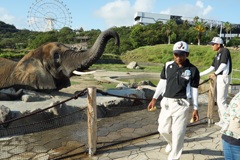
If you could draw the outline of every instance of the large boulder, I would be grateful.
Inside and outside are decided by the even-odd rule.
[[[129,69],[140,69],[140,67],[137,62],[133,61],[131,62],[127,65],[128,70]]]

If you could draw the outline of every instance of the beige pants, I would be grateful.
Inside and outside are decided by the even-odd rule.
[[[163,136],[167,143],[171,145],[172,149],[168,157],[168,160],[178,160],[180,157],[182,153],[187,122],[188,118],[189,108],[189,104],[186,100],[182,99],[173,99],[164,97],[161,102],[161,111],[159,115],[158,123],[159,123],[158,129],[159,133]]]
[[[216,96],[218,108],[219,110],[219,114],[220,120],[222,120],[222,116],[226,110],[227,108],[227,98],[228,90],[230,82],[230,76],[228,75],[219,75],[217,76],[216,89]]]

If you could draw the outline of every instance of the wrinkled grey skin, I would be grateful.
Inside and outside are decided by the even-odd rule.
[[[30,52],[26,55],[18,62],[2,58],[0,58],[0,89],[12,87],[16,89],[46,90],[59,90],[66,87],[70,86],[70,78],[74,70],[82,71],[89,68],[93,64],[100,58],[104,51],[108,41],[112,38],[116,39],[115,40],[115,44],[119,46],[120,42],[118,33],[114,30],[108,29],[100,34],[92,47],[88,50],[83,52],[71,50],[71,49],[63,44],[57,42],[53,42],[45,44]],[[0,99],[1,101],[1,94]]]

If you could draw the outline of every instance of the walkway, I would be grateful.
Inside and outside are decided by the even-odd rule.
[[[86,134],[86,123],[79,123],[55,129],[18,136],[5,138],[1,139],[0,144],[0,159],[5,159],[13,160],[17,159],[22,160],[28,159],[39,160],[58,159],[75,160],[79,159],[86,160],[161,160],[167,160],[167,155],[165,152],[166,142],[157,134],[157,120],[160,109],[154,112],[148,112],[146,109],[137,111],[124,113],[117,116],[100,119],[98,121],[98,142],[96,155],[89,157],[86,153],[86,146],[83,145],[87,143]],[[219,131],[220,128],[214,125],[209,128],[205,122],[205,124],[197,125],[187,128],[187,133],[185,139],[184,149],[181,160],[223,160],[220,134]],[[202,111],[207,109],[202,107],[200,116],[203,118],[206,114]],[[152,133],[156,133],[156,134],[149,135]]]

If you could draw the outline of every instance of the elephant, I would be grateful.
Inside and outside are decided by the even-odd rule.
[[[83,71],[87,69],[97,61],[102,55],[109,40],[112,38],[115,40],[115,44],[119,47],[120,43],[120,39],[117,32],[110,28],[102,32],[98,37],[94,43],[92,47],[85,51],[76,51],[59,42],[51,42],[44,44],[32,51],[28,52],[19,62],[3,58],[0,58],[0,89],[12,87],[15,89],[22,89],[46,91],[47,90],[61,90],[62,88],[66,88],[70,86],[70,78],[73,74],[73,72],[78,73],[78,71]]]

